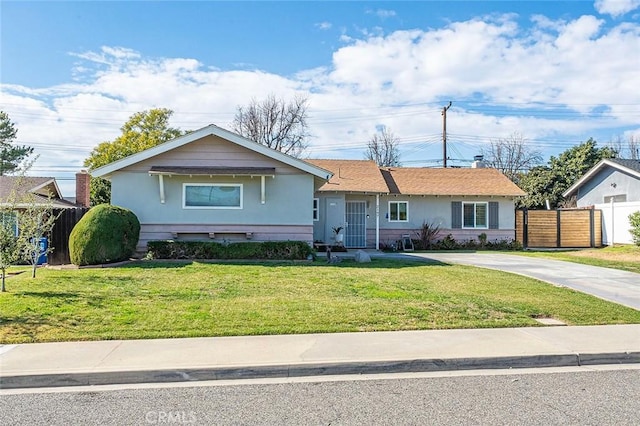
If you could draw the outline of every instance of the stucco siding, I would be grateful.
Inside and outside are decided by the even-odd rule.
[[[145,250],[147,241],[158,239],[171,239],[177,232],[179,239],[209,239],[209,233],[215,236],[214,241],[231,240],[246,240],[249,232],[251,241],[298,240],[313,242],[312,202],[314,189],[317,185],[313,176],[287,165],[214,136],[210,136],[112,173],[112,203],[132,210],[141,222],[141,231],[138,249]],[[233,184],[242,186],[242,208],[183,208],[184,184]],[[265,202],[262,204],[261,177],[239,176],[192,176],[176,175],[163,177],[164,203],[160,202],[160,177],[148,173],[152,166],[227,167],[262,167],[275,168],[275,177],[265,177]]]
[[[577,197],[577,207],[584,207],[604,203],[604,198],[610,196],[626,195],[626,202],[640,201],[640,179],[616,169],[610,167],[606,167],[598,172],[581,186],[578,190]]]
[[[414,238],[424,222],[440,226],[441,230],[440,238],[450,234],[457,240],[463,240],[476,239],[482,233],[486,233],[489,241],[508,240],[515,238],[515,210],[513,198],[504,197],[474,197],[392,196],[380,195],[379,212],[380,243],[394,242],[404,234],[409,234]],[[364,201],[366,208],[366,247],[375,247],[376,237],[376,195],[316,193],[326,217],[321,214],[320,221],[314,223],[314,239],[331,242],[331,227],[339,225],[344,226],[344,206],[347,201]],[[451,205],[453,201],[468,202],[499,202],[498,221],[498,229],[475,228],[471,229],[452,229],[451,218]],[[389,202],[403,202],[408,202],[408,221],[389,221]],[[327,208],[331,203],[338,203],[333,208]]]
[[[165,203],[160,203],[159,176],[150,176],[146,173],[116,172],[112,177],[112,204],[128,208],[135,213],[142,224],[170,224],[174,223],[189,224],[227,224],[312,225],[312,211],[313,177],[307,174],[291,175],[276,175],[275,178],[267,177],[265,188],[265,204],[261,204],[261,181],[259,177],[224,177],[182,176],[164,177]],[[183,183],[222,183],[241,184],[243,189],[243,202],[242,209],[183,209]]]
[[[380,229],[419,229],[424,221],[448,229],[452,228],[451,219],[451,203],[456,201],[463,202],[499,202],[499,212],[498,229],[514,229],[515,225],[515,211],[513,199],[502,197],[491,198],[487,197],[435,197],[431,196],[419,197],[401,197],[403,196],[393,197],[386,196],[381,198],[380,207],[381,224]],[[389,202],[405,201],[408,202],[408,220],[405,222],[398,222],[390,221],[388,217],[389,213]]]

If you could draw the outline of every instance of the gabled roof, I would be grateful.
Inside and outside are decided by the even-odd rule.
[[[640,160],[618,159],[603,159],[588,171],[561,195],[566,198],[572,195],[585,183],[601,170],[607,167],[611,167],[634,176],[640,180]]]
[[[10,176],[0,176],[0,204],[5,204],[12,201],[19,207],[29,194],[33,194],[33,198],[34,202],[44,204],[48,202],[50,197],[54,207],[67,208],[76,206],[72,203],[64,199],[54,177]],[[14,197],[14,201],[9,199]]]
[[[625,159],[621,159],[616,158],[608,160],[619,165],[624,168],[634,171],[639,172],[640,174],[640,160]]]
[[[325,159],[309,159],[305,161],[326,170],[329,170],[333,175],[329,181],[319,188],[319,191],[355,192],[388,193],[389,189],[382,176],[379,168],[374,161],[366,160],[347,160]]]
[[[392,193],[408,195],[442,195],[465,196],[479,195],[484,196],[523,196],[527,194],[496,169],[488,168],[384,168],[383,173]]]
[[[212,124],[210,125],[177,138],[119,160],[91,171],[90,174],[95,177],[107,177],[112,173],[121,169],[180,147],[208,136],[216,136],[280,162],[308,173],[327,181],[332,176],[329,172],[304,161],[270,148]]]
[[[333,177],[318,190],[322,192],[352,192],[413,195],[438,195],[471,196],[479,195],[494,196],[523,196],[527,194],[496,169],[486,168],[415,168],[393,167],[380,168],[374,161],[361,160],[310,159],[306,161],[333,172]]]

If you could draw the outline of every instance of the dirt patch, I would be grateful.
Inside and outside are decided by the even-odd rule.
[[[566,254],[571,256],[578,257],[583,257],[599,259],[611,261],[632,262],[640,263],[640,250],[638,250],[634,253],[633,251],[627,252],[613,252],[602,249],[600,250],[588,250],[572,252],[567,252]]]

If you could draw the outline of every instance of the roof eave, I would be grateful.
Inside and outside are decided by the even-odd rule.
[[[609,166],[624,172],[628,173],[637,177],[640,179],[640,172],[639,172],[609,159],[603,159],[594,166],[564,192],[563,191],[562,196],[566,198],[571,196],[575,192],[586,182],[592,178],[599,171],[606,166]]]

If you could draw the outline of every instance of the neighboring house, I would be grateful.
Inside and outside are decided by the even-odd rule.
[[[576,196],[577,207],[585,207],[603,203],[640,201],[640,160],[610,159],[604,159],[599,162],[562,194],[566,198]]]
[[[602,210],[603,226],[603,243],[609,245],[616,243],[632,244],[632,240],[630,232],[629,214],[640,210],[640,160],[616,159],[606,159],[600,161],[566,191],[562,194],[566,198],[575,197],[578,207],[591,207]]]
[[[206,238],[217,241],[232,240],[298,240],[312,242],[314,225],[312,207],[314,192],[331,177],[331,173],[321,168],[249,140],[213,124],[92,171],[92,176],[110,179],[112,187],[111,203],[132,210],[142,224],[138,250],[145,250],[148,240]]]
[[[398,240],[405,234],[415,235],[424,222],[441,225],[443,237],[450,233],[457,239],[475,239],[484,231],[490,240],[514,238],[514,198],[525,194],[497,170],[479,168],[467,169],[379,168],[374,162],[362,160],[300,160],[213,125],[201,129],[92,171],[92,176],[110,179],[112,186],[112,204],[128,208],[136,214],[142,225],[138,250],[143,250],[149,240],[175,239],[246,240],[262,241],[281,240],[321,241],[332,244],[333,227],[343,226],[346,247],[379,247],[381,242]]]
[[[332,172],[334,176],[317,191],[314,200],[314,239],[318,241],[331,242],[333,235],[332,227],[344,226],[344,243],[346,247],[380,247],[380,243],[392,243],[408,233],[413,239],[424,223],[441,226],[440,238],[450,234],[457,240],[477,239],[481,233],[487,234],[488,240],[514,239],[515,233],[514,198],[526,194],[496,169],[484,168],[379,168],[373,161],[361,160],[306,160],[309,162]]]
[[[0,207],[10,207],[15,208],[16,212],[4,212],[0,219],[5,222],[9,220],[18,233],[19,211],[24,208],[26,203],[33,203],[45,205],[51,204],[54,209],[64,209],[80,207],[87,207],[89,203],[89,175],[85,172],[76,174],[76,199],[72,200],[64,199],[55,178],[51,177],[11,176],[0,176]],[[79,200],[79,204],[76,204],[76,200]]]

